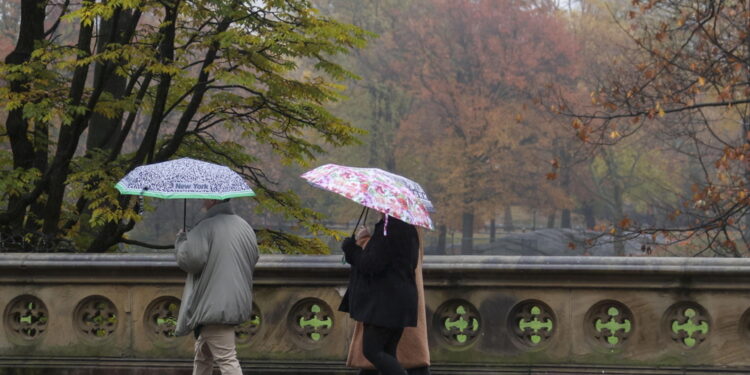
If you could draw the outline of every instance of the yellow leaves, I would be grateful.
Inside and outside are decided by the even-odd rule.
[[[703,77],[699,77],[698,80],[698,85],[700,86],[704,86],[706,83],[706,79]]]
[[[516,123],[520,123],[519,124],[523,121],[523,116],[519,113],[517,115],[516,113],[515,119]]]
[[[666,113],[662,106],[661,106],[660,102],[657,102],[655,107],[655,111],[659,114],[657,115],[662,118],[665,117]]]
[[[621,137],[621,134],[616,130],[614,130],[610,132],[609,137],[611,139],[617,139]]]
[[[161,64],[156,63],[149,66],[147,70],[154,74],[160,74],[177,75],[183,72],[181,68],[175,65]]]
[[[22,107],[24,103],[20,98],[15,98],[17,99],[12,99],[5,102],[5,110],[8,111],[12,111],[18,109]]]
[[[9,171],[5,169],[1,175],[0,173],[0,191],[3,194],[7,194],[16,196],[21,195],[31,190],[31,189],[38,179],[41,178],[42,174],[38,169],[33,168],[29,169],[17,168]]]

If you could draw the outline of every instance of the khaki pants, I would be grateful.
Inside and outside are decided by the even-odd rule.
[[[195,344],[195,354],[193,375],[211,375],[213,371],[213,362],[215,361],[218,365],[222,375],[242,375],[242,371],[236,355],[234,326],[226,325],[208,325],[202,327],[198,338]]]

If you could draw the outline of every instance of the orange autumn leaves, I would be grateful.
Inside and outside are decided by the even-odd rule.
[[[554,156],[553,139],[557,138],[556,123],[542,116],[533,100],[541,89],[552,82],[565,84],[579,73],[576,61],[577,42],[553,7],[529,7],[527,1],[506,1],[501,8],[491,1],[439,0],[424,3],[404,11],[408,19],[388,38],[410,52],[394,63],[395,70],[409,72],[402,80],[418,98],[413,111],[404,119],[402,141],[410,146],[402,148],[404,153],[419,150],[429,155],[427,168],[434,168],[438,177],[436,183],[444,187],[435,199],[446,202],[453,212],[473,212],[490,214],[498,207],[513,202],[523,204],[524,200],[534,200],[526,184],[543,185],[546,176],[538,167],[544,163],[539,157]]]

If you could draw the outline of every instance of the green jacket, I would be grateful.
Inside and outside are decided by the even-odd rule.
[[[178,266],[188,273],[181,303],[175,335],[180,336],[190,333],[199,325],[216,324],[236,325],[244,322],[250,318],[252,307],[252,288],[253,274],[259,255],[255,233],[249,224],[242,218],[234,214],[230,202],[217,204],[208,210],[204,218],[191,230],[186,234],[181,234],[176,240],[175,247]]]

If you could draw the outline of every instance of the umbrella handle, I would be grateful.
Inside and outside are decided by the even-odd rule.
[[[147,186],[142,189],[141,192],[138,197],[138,214],[142,216],[144,213],[145,206],[144,193],[146,191],[150,188]]]
[[[367,212],[369,212],[369,211],[367,207],[364,207],[359,217],[357,222],[354,227],[354,229],[351,236],[353,238],[355,238],[356,231],[364,215],[365,219],[366,222]]]
[[[184,199],[183,202],[184,202],[183,207],[183,232],[186,232],[186,203],[187,199]]]

